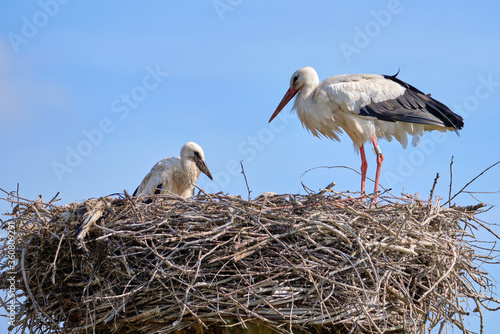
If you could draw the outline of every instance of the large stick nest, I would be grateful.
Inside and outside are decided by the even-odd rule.
[[[314,195],[278,195],[262,196],[250,201],[220,194],[175,201],[170,196],[156,196],[150,205],[124,194],[118,198],[106,197],[62,206],[14,198],[11,219],[3,222],[3,227],[15,235],[15,266],[3,261],[0,278],[2,288],[9,290],[14,276],[16,289],[2,301],[4,308],[16,301],[21,304],[12,329],[16,332],[43,333],[53,332],[90,333],[167,333],[177,330],[244,328],[251,323],[290,333],[292,329],[307,332],[371,333],[394,332],[426,333],[435,328],[457,327],[466,333],[466,317],[474,312],[482,318],[482,310],[500,302],[493,298],[491,276],[479,266],[496,258],[490,249],[475,238],[478,228],[494,233],[486,224],[475,217],[482,207],[447,208],[411,196],[385,198],[376,205],[344,195],[323,193]],[[10,242],[1,242],[2,258],[8,259]]]

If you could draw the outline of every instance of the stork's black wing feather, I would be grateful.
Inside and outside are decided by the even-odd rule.
[[[158,184],[155,190],[154,194],[160,194],[162,187],[163,189],[163,184],[161,183],[159,184]],[[152,203],[152,199],[149,198],[144,200],[143,199],[143,203],[148,204]]]
[[[163,188],[163,184],[161,183],[159,184],[158,184],[155,190],[155,193],[153,194],[160,194],[160,193]],[[140,187],[137,187],[132,196],[135,197],[137,195],[139,188]],[[152,202],[151,198],[146,200],[144,200],[143,203],[148,204]]]
[[[159,184],[158,184],[155,190],[155,193],[153,194],[160,194],[162,189],[163,189],[163,184],[161,183]]]
[[[432,125],[455,128],[455,132],[463,127],[463,121],[462,117],[452,112],[447,106],[440,102],[425,94],[416,88],[406,83],[399,79],[395,76],[384,76],[385,79],[393,81],[397,83],[405,88],[405,92],[397,98],[376,103],[371,103],[360,109],[360,115],[365,116],[371,116],[386,121],[398,121]]]

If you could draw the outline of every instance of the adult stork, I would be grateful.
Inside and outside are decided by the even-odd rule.
[[[206,164],[203,150],[199,145],[193,142],[188,142],[181,149],[180,157],[171,157],[163,159],[154,165],[149,173],[145,177],[132,196],[138,196],[141,194],[148,196],[155,194],[173,193],[178,195],[183,198],[187,198],[193,196],[194,186],[202,172],[213,180],[211,173]]]
[[[442,103],[425,94],[394,76],[371,74],[338,75],[330,77],[320,83],[317,73],[311,66],[296,70],[290,81],[290,87],[268,122],[271,122],[295,95],[294,107],[304,127],[316,137],[323,136],[340,142],[339,136],[343,131],[352,139],[355,148],[361,155],[361,192],[364,193],[367,167],[364,144],[372,141],[377,159],[377,166],[374,191],[377,195],[381,168],[384,158],[377,142],[380,137],[390,141],[394,138],[406,148],[408,141],[407,135],[413,135],[412,143],[415,147],[425,131],[437,130],[443,132],[449,130],[457,132],[463,127],[463,119]]]

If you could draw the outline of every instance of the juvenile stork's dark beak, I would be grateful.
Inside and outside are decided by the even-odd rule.
[[[194,160],[196,165],[202,173],[203,173],[212,180],[213,180],[212,174],[211,173],[208,167],[205,162],[205,161],[200,158],[196,157]]]

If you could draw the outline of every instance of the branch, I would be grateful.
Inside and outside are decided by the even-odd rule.
[[[497,161],[497,162],[490,166],[484,170],[478,175],[470,181],[459,191],[454,195],[445,203],[442,205],[444,206],[449,203],[458,195],[464,190],[472,183],[487,171],[497,165],[500,164],[500,161]]]

